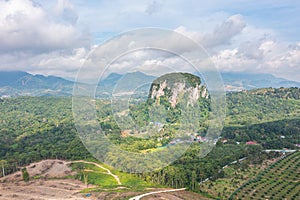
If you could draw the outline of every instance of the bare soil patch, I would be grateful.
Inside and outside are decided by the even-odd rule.
[[[180,191],[176,192],[162,193],[150,195],[145,197],[141,198],[141,200],[200,200],[198,199],[205,200],[210,200],[210,198],[205,197],[199,194],[187,191]]]
[[[33,163],[26,167],[29,174],[31,178],[34,177],[38,176],[42,178],[62,178],[69,175],[73,175],[77,173],[76,172],[72,172],[71,168],[69,167],[67,162],[66,161],[58,160],[45,160],[35,163]],[[13,174],[0,178],[0,182],[4,182],[21,181],[22,179],[22,175],[20,171]]]
[[[26,167],[27,170],[31,178],[30,182],[24,182],[22,179],[22,175],[20,171],[10,175],[0,178],[0,199],[7,200],[12,200],[10,199],[19,200],[55,200],[72,199],[77,200],[82,199],[86,199],[85,195],[78,192],[86,188],[86,185],[80,181],[73,179],[69,179],[63,178],[69,175],[73,175],[77,172],[73,172],[66,161],[58,160],[45,160],[35,163],[33,163]],[[89,199],[93,199],[91,196]]]
[[[56,200],[71,199],[78,200],[87,199],[83,194],[78,192],[86,187],[82,182],[72,179],[43,180],[39,179],[40,180],[35,180],[27,182],[27,183],[23,181],[11,182],[0,183],[0,200],[10,200],[12,199],[17,200]],[[90,197],[88,199],[94,199],[96,198]]]

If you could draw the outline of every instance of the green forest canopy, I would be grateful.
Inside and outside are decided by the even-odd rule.
[[[300,126],[300,111],[299,88],[275,89],[265,89],[243,92],[231,93],[227,94],[227,117],[222,136],[228,139],[228,143],[224,144],[219,142],[214,150],[206,157],[201,159],[197,157],[197,146],[193,145],[178,161],[158,172],[151,173],[144,176],[150,179],[174,187],[186,186],[194,190],[194,183],[211,176],[218,176],[221,167],[241,157],[252,155],[264,148],[297,148],[294,144],[299,144]],[[71,104],[71,98],[39,97],[20,97],[0,100],[0,160],[7,160],[7,173],[16,171],[18,166],[23,166],[32,162],[49,158],[72,159],[84,159],[92,157],[80,141],[73,123]],[[135,138],[120,138],[120,132],[111,115],[111,108],[109,102],[102,100],[97,100],[97,111],[107,118],[107,123],[102,124],[104,129],[112,131],[106,132],[112,140],[128,149],[140,147],[140,140]],[[259,145],[250,148],[243,144],[250,140],[256,141]],[[148,147],[143,145],[142,149],[153,148],[150,143]],[[238,146],[236,142],[242,142]]]

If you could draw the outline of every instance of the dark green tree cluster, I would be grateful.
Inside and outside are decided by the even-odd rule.
[[[77,134],[73,123],[71,111],[71,99],[69,98],[32,97],[20,97],[18,98],[5,99],[0,105],[1,110],[0,115],[0,160],[6,160],[7,164],[6,163],[5,172],[10,173],[16,171],[19,166],[23,166],[30,163],[44,159],[80,159],[88,157],[91,157],[89,153],[82,144]]]
[[[234,126],[230,126],[224,127],[222,134],[223,137],[228,139],[230,143],[240,142],[255,141],[259,143],[266,149],[281,149],[285,148],[292,149],[298,148],[295,145],[300,143],[300,119],[285,119],[287,120],[282,120],[257,124],[250,125],[241,127]]]
[[[253,124],[276,121],[280,120],[300,118],[300,103],[299,99],[291,98],[281,98],[282,94],[281,96],[279,93],[277,97],[276,89],[265,89],[270,93],[264,93],[252,91],[234,92],[227,94],[227,115],[225,123],[229,126],[245,126]],[[299,89],[291,89],[280,89],[281,92],[286,91],[288,94],[290,90],[294,91],[293,95],[300,95]],[[260,90],[264,91],[263,89]]]

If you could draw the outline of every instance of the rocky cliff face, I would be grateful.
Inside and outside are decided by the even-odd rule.
[[[188,105],[193,105],[201,98],[209,98],[208,92],[205,86],[201,84],[200,78],[191,74],[185,73],[170,73],[172,74],[167,74],[160,77],[155,80],[154,81],[151,86],[149,97],[157,103],[159,103],[161,98],[166,98],[174,109],[179,102],[183,102]]]

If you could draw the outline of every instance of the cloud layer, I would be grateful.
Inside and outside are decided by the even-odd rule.
[[[156,26],[171,29],[193,39],[205,48],[220,70],[225,71],[240,71],[271,73],[278,76],[300,81],[300,76],[298,72],[300,68],[300,39],[293,37],[290,41],[289,37],[284,37],[278,29],[278,25],[270,26],[262,25],[263,21],[271,20],[272,16],[262,16],[261,11],[257,7],[265,8],[267,13],[271,8],[279,10],[273,14],[283,13],[283,8],[297,16],[297,7],[293,2],[285,1],[269,0],[255,4],[245,0],[243,5],[237,5],[235,1],[231,0],[225,3],[218,0],[212,1],[205,4],[192,0],[184,4],[175,1],[163,0],[156,0],[145,3],[140,1],[131,0],[126,2],[118,0],[113,3],[109,1],[102,1],[62,0],[45,2],[40,0],[33,1],[29,0],[0,0],[0,70],[23,70],[36,73],[74,78],[79,68],[83,64],[85,59],[96,46],[91,37],[98,38],[108,38],[114,35],[107,33],[116,33],[133,28],[149,26]],[[141,66],[160,65],[173,65],[179,59],[166,54],[158,56],[156,52],[148,52],[147,55],[132,55],[120,61],[120,72],[125,70],[121,65],[128,66],[137,65]],[[156,42],[162,42],[166,47],[170,47],[177,42],[170,38],[162,41],[158,37]],[[288,22],[282,22],[282,26],[295,26],[292,30],[296,30],[296,19],[292,19]],[[186,51],[190,48],[183,45],[181,51]],[[118,43],[114,47],[118,49]]]
[[[84,37],[76,28],[76,16],[69,4],[63,2],[66,1],[59,1],[56,9],[55,16],[48,13],[40,6],[28,0],[12,0],[8,1],[0,1],[0,51],[4,51],[8,52],[13,51],[35,51],[39,52],[50,51],[60,49],[72,48],[82,46],[84,45],[86,41]],[[61,21],[55,20],[56,16],[61,16]]]

